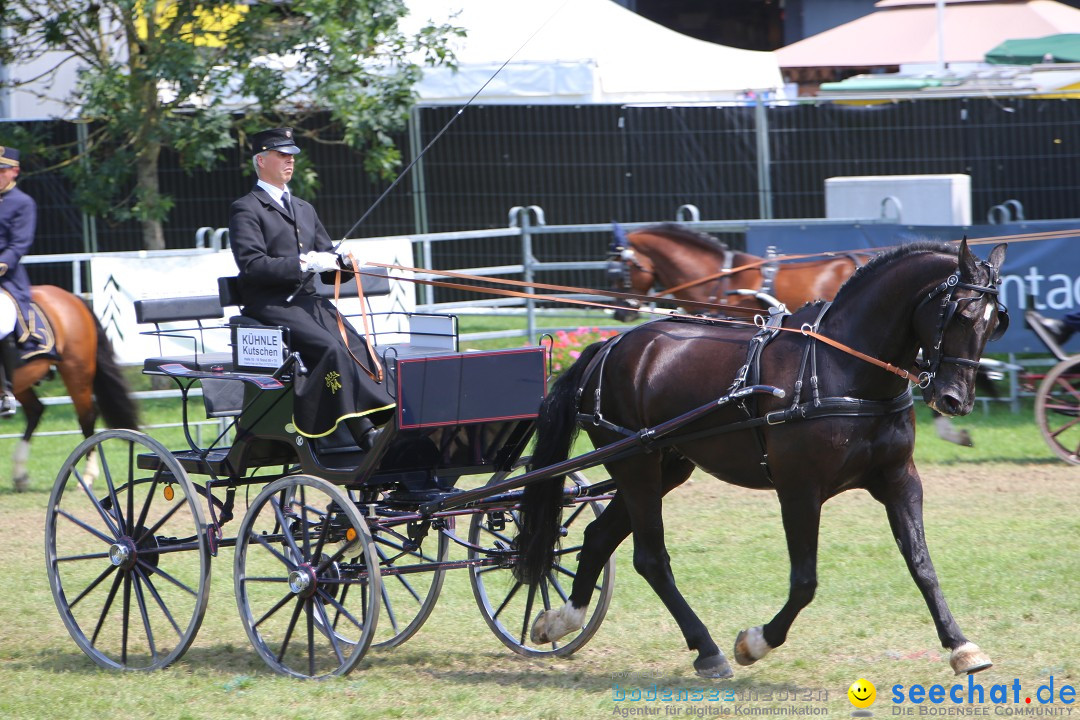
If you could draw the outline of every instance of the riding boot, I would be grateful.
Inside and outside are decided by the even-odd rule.
[[[380,430],[366,417],[358,417],[356,418],[349,418],[345,421],[351,435],[360,449],[366,452],[372,448]]]
[[[0,369],[2,369],[2,396],[0,396],[0,417],[12,417],[16,412],[17,406],[13,390],[14,375],[19,361],[14,335],[9,333],[0,343]]]

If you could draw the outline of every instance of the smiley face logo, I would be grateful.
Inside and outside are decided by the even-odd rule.
[[[876,698],[876,689],[874,685],[865,679],[860,678],[849,687],[847,694],[850,702],[857,708],[864,709],[873,704]]]

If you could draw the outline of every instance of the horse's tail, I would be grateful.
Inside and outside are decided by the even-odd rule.
[[[515,541],[519,552],[512,572],[518,580],[527,584],[535,584],[545,575],[552,565],[561,517],[564,476],[557,476],[550,479],[533,482],[525,487],[520,510],[520,530]],[[531,463],[533,469],[551,466],[567,458],[576,435],[577,391],[589,362],[604,343],[596,343],[583,350],[579,359],[558,378],[540,408],[537,429],[537,440]]]
[[[113,347],[100,322],[94,314],[97,336],[96,369],[93,380],[93,390],[98,408],[106,424],[111,428],[138,429],[139,423],[137,407],[130,395],[130,390],[122,371],[116,360]]]

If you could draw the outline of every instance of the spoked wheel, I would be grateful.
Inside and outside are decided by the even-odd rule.
[[[124,670],[150,670],[162,668],[177,660],[191,644],[202,621],[209,595],[210,553],[201,504],[185,472],[169,451],[147,435],[129,430],[105,430],[83,441],[62,465],[51,494],[46,522],[46,550],[47,570],[54,600],[67,629],[80,648],[101,667]],[[139,454],[156,456],[153,470],[140,470],[137,461]]]
[[[241,619],[249,639],[263,660],[278,673],[303,678],[319,678],[348,673],[363,657],[375,636],[381,592],[378,559],[366,522],[344,491],[326,481],[312,476],[298,475],[284,477],[266,486],[253,501],[241,522],[236,543],[234,578],[235,592]]]
[[[570,655],[589,641],[599,628],[608,609],[614,587],[615,558],[609,558],[597,582],[584,627],[552,643],[538,644],[531,641],[530,634],[532,622],[541,611],[560,608],[567,600],[575,576],[585,528],[602,510],[603,504],[593,501],[573,505],[563,509],[563,535],[553,566],[544,579],[538,585],[525,585],[514,578],[510,569],[512,556],[504,554],[498,564],[470,568],[470,579],[475,599],[488,626],[504,645],[519,654],[527,656]],[[518,513],[515,509],[474,515],[469,534],[471,544],[503,553],[512,548],[512,542],[518,531]],[[570,473],[569,478],[578,485],[588,484],[581,473]],[[469,559],[474,560],[491,556],[470,548]]]
[[[1073,464],[1080,464],[1080,357],[1072,357],[1054,366],[1042,381],[1036,394],[1035,411],[1037,422],[1044,439],[1053,451],[1062,459]]]
[[[444,562],[449,558],[450,540],[429,522],[383,529],[377,526],[372,529],[375,551],[379,560],[382,576],[382,586],[380,600],[382,620],[374,645],[381,650],[396,647],[413,636],[427,620],[435,606],[445,578],[446,569],[434,569],[433,564]]]

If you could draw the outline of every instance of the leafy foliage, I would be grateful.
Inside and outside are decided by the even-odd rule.
[[[255,0],[246,4],[209,0],[12,0],[0,5],[0,21],[19,42],[0,47],[0,62],[26,69],[32,61],[49,64],[43,75],[10,78],[11,86],[48,87],[60,68],[78,66],[78,81],[72,95],[60,99],[89,131],[83,155],[69,147],[58,161],[74,179],[81,206],[88,212],[117,219],[136,218],[153,225],[166,218],[173,202],[158,191],[157,164],[163,147],[175,150],[185,171],[210,169],[235,142],[253,130],[285,124],[297,125],[308,140],[341,144],[365,152],[365,170],[374,176],[390,177],[402,159],[390,137],[404,126],[423,65],[453,65],[446,43],[448,36],[464,34],[459,27],[427,24],[408,35],[398,25],[407,10],[402,0]],[[304,124],[316,112],[330,110],[331,126]]]

